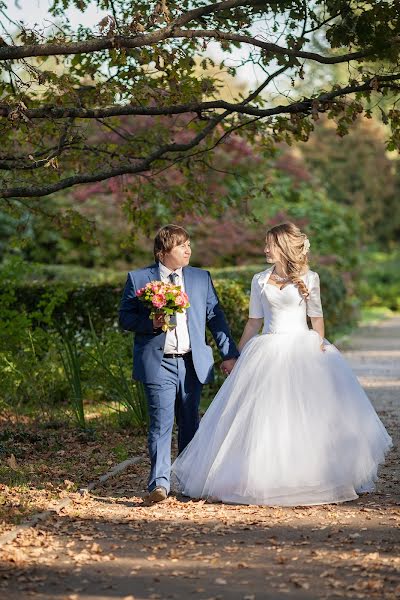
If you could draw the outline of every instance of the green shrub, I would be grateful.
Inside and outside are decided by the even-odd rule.
[[[123,286],[106,284],[82,285],[77,286],[72,283],[68,285],[56,283],[23,285],[19,283],[13,289],[15,310],[22,311],[22,313],[28,315],[33,326],[42,326],[46,328],[66,328],[74,331],[90,329],[88,314],[90,314],[96,330],[116,326],[118,318],[117,308],[122,294]],[[51,310],[44,316],[44,311],[51,306]]]
[[[66,386],[61,375],[62,369],[53,336],[49,336],[43,328],[34,325],[34,321],[48,324],[51,320],[52,312],[59,296],[50,290],[44,290],[42,295],[36,298],[32,310],[28,310],[20,298],[20,281],[32,272],[33,266],[25,264],[18,256],[10,256],[1,264],[0,311],[0,371],[1,389],[0,402],[10,405],[16,410],[24,403],[33,402],[40,412],[47,412],[49,398],[60,399],[65,394]]]
[[[121,282],[125,282],[126,271],[119,271],[114,269],[100,268],[90,268],[77,265],[57,264],[52,265],[42,264],[35,264],[34,269],[30,271],[24,279],[30,283],[40,284],[44,285],[48,283],[61,283],[70,287],[72,281],[74,286],[102,284],[108,284],[117,285]]]
[[[320,274],[321,296],[324,313],[326,336],[328,339],[332,339],[347,331],[350,327],[355,325],[359,316],[360,302],[356,297],[350,295],[347,290],[343,279],[336,269],[321,266],[314,269]]]
[[[80,375],[84,392],[81,400],[101,400],[121,411],[122,405],[129,422],[144,425],[147,418],[141,390],[133,386],[131,380],[131,352],[132,336],[123,334],[118,327],[118,311],[123,285],[90,284],[75,286],[54,282],[46,284],[23,284],[10,275],[3,279],[0,289],[0,313],[3,317],[0,332],[0,357],[1,399],[14,407],[28,403],[44,414],[56,405],[67,407],[71,395],[58,348],[59,334],[71,336],[80,358]],[[248,305],[252,275],[268,266],[260,264],[247,267],[212,270],[214,283],[234,338],[238,343],[248,316]],[[320,275],[327,338],[332,339],[354,322],[358,306],[348,294],[344,283],[336,269],[322,266],[317,268]],[[218,372],[215,384],[205,390],[205,398],[212,398],[223,379]],[[220,362],[219,354],[208,331],[207,335],[214,350],[216,362]],[[90,333],[90,314],[98,340]]]
[[[362,227],[360,216],[354,207],[342,205],[330,199],[323,189],[316,189],[308,183],[294,185],[290,177],[271,173],[269,181],[261,187],[255,187],[249,199],[253,214],[259,222],[265,224],[265,229],[280,222],[289,220],[294,222],[309,235],[311,246],[311,256],[315,258],[317,264],[322,264],[321,260],[328,261],[341,273],[350,272],[354,278],[358,273],[361,255],[360,250]]]
[[[218,295],[228,323],[234,338],[237,342],[241,335],[248,316],[248,308],[250,288],[251,278],[247,285],[231,280],[215,280],[214,285]]]
[[[0,393],[0,402],[12,407],[17,412],[27,406],[34,406],[37,413],[43,416],[50,414],[55,405],[59,405],[67,398],[68,386],[63,373],[63,369],[55,340],[55,334],[50,334],[38,328],[34,330],[27,329],[23,332],[25,336],[20,336],[20,348],[2,348],[0,352],[0,376],[1,380]]]
[[[400,271],[399,267],[400,259],[400,250],[394,250],[391,252],[369,252],[364,255],[364,261],[363,276],[358,285],[358,294],[364,306],[371,307],[386,307],[394,311],[400,311]]]
[[[113,286],[109,284],[84,285],[67,287],[57,283],[50,283],[46,285],[15,286],[12,292],[12,303],[15,316],[26,321],[20,325],[20,330],[24,330],[28,326],[40,326],[51,329],[67,328],[77,331],[90,329],[88,314],[90,314],[95,330],[118,329],[118,308],[123,289],[122,285]],[[247,318],[250,288],[252,276],[263,269],[263,265],[241,270],[238,274],[233,270],[213,274],[214,284],[229,323],[235,337],[240,336]],[[354,321],[356,306],[348,296],[343,280],[336,270],[325,266],[316,267],[321,277],[321,289],[327,328],[332,335],[337,328]]]
[[[149,419],[144,387],[141,382],[131,380],[131,357],[126,357],[126,339],[124,340],[122,335],[118,335],[113,331],[109,331],[100,336],[96,333],[90,318],[92,349],[86,348],[86,353],[92,362],[95,375],[92,379],[93,387],[102,391],[104,400],[109,403],[116,404],[120,413],[121,405],[125,412],[125,421],[143,431],[147,430]]]

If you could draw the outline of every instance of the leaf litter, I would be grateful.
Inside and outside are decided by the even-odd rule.
[[[51,442],[39,452],[33,441],[22,449],[16,444],[9,456],[8,469],[24,475],[29,482],[23,485],[10,483],[1,486],[4,529],[10,528],[10,522],[33,505],[36,510],[64,497],[71,498],[71,503],[37,527],[25,530],[11,543],[1,548],[0,579],[0,595],[6,600],[27,594],[41,594],[49,599],[63,592],[72,600],[89,595],[100,597],[122,586],[119,596],[128,600],[135,598],[180,598],[257,600],[265,597],[266,592],[306,598],[370,598],[394,600],[400,596],[400,563],[399,542],[400,504],[398,481],[400,414],[391,394],[387,394],[376,401],[385,413],[385,424],[394,438],[395,446],[380,474],[376,492],[364,495],[352,503],[307,507],[274,507],[226,505],[171,496],[165,502],[151,506],[145,503],[148,460],[129,467],[88,494],[79,494],[76,490],[87,481],[87,473],[93,478],[109,470],[112,451],[108,435],[95,442],[73,443],[72,431],[57,452],[51,451]],[[136,455],[145,453],[144,437],[119,435],[118,443],[125,443]]]

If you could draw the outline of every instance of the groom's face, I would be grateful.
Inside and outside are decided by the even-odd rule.
[[[171,249],[170,252],[164,254],[162,259],[163,264],[168,268],[172,270],[187,266],[189,263],[191,255],[191,245],[190,240],[186,240],[186,241],[178,244]]]

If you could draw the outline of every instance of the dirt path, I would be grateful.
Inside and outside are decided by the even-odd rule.
[[[127,472],[109,481],[94,495],[83,497],[73,493],[73,505],[41,525],[24,533],[3,550],[0,574],[0,596],[5,600],[29,598],[83,600],[174,598],[207,600],[218,599],[247,600],[291,598],[310,600],[314,598],[361,598],[394,599],[400,597],[399,558],[399,537],[400,507],[398,438],[400,415],[400,316],[373,327],[360,329],[353,337],[346,354],[394,440],[395,447],[382,470],[376,493],[346,504],[306,508],[239,507],[180,500],[172,497],[162,504],[147,508],[143,503],[147,466],[145,462],[130,468]]]

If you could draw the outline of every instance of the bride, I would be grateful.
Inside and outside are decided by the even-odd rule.
[[[308,268],[307,256],[310,245],[307,237],[293,223],[283,223],[267,231],[265,251],[267,262],[274,266],[255,275],[252,281],[248,321],[239,344],[240,357],[208,409],[194,438],[173,463],[172,472],[175,488],[188,497],[213,499],[229,503],[292,506],[343,502],[357,499],[359,492],[373,492],[379,464],[383,462],[385,453],[391,446],[391,439],[349,366],[336,347],[324,339],[324,323],[320,297],[319,275]],[[307,315],[311,320],[312,330],[307,327]]]

